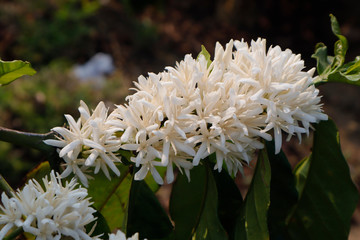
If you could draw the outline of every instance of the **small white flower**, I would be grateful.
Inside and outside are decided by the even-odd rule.
[[[43,180],[44,188],[35,180],[31,180],[26,184],[22,190],[17,190],[13,198],[8,198],[3,192],[2,197],[3,206],[0,206],[3,214],[0,214],[0,225],[6,224],[0,232],[0,239],[3,238],[12,226],[22,227],[24,231],[35,235],[37,239],[59,239],[63,236],[70,236],[76,239],[83,239],[88,240],[92,239],[85,230],[86,225],[96,220],[93,214],[96,211],[90,207],[91,203],[87,197],[87,190],[80,187],[76,189],[77,184],[74,178],[69,182],[66,182],[64,186],[59,175],[55,175],[54,170],[50,174],[50,180],[46,176]]]

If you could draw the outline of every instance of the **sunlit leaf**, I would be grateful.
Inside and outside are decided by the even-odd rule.
[[[347,239],[349,233],[351,217],[359,199],[359,195],[356,188],[351,179],[348,165],[342,154],[339,141],[339,134],[334,123],[330,120],[323,121],[316,125],[316,129],[314,137],[313,152],[309,157],[300,163],[300,166],[295,169],[295,173],[297,185],[299,191],[299,201],[288,218],[288,229],[291,239],[310,239]]]
[[[33,75],[37,72],[30,66],[32,65],[28,62],[24,62],[19,60],[10,61],[6,61],[0,60],[0,86],[8,84],[17,79],[25,75]]]
[[[266,148],[260,151],[258,160],[252,182],[245,199],[245,203],[242,210],[242,214],[238,217],[236,225],[235,238],[237,240],[262,240],[269,239],[269,235],[267,218],[270,201],[270,186],[271,174],[270,163],[268,158]]]
[[[227,239],[227,235],[222,226],[218,217],[217,209],[218,205],[216,184],[214,180],[212,169],[208,165],[208,163],[204,162],[205,165],[200,165],[193,168],[191,172],[191,179],[190,183],[185,175],[178,175],[176,182],[174,184],[170,200],[170,214],[175,224],[175,239],[181,239],[185,240],[190,239]]]
[[[197,58],[199,58],[200,55],[203,55],[207,61],[207,67],[209,67],[212,62],[211,60],[211,56],[210,54],[206,49],[204,45],[201,45],[201,51],[198,56]]]
[[[128,203],[132,177],[131,176],[129,167],[124,165],[119,165],[118,167],[121,173],[120,177],[113,176],[111,181],[108,180],[102,172],[100,172],[94,176],[94,180],[90,180],[89,183],[88,193],[94,203],[94,207],[101,213],[106,220],[111,231],[115,230],[116,228],[124,230],[124,223],[125,215]]]

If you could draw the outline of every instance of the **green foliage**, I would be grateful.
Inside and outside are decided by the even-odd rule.
[[[329,56],[327,52],[328,52],[327,47],[322,43],[317,44],[315,52],[312,57],[316,59],[317,63],[317,69],[319,76],[315,83],[315,84],[319,84],[329,82],[338,82],[352,84],[356,85],[360,85],[360,56],[356,57],[354,61],[344,64],[347,50],[348,50],[348,46],[347,39],[341,34],[340,27],[334,15],[330,15],[331,19],[331,24],[332,30],[339,40],[335,42],[334,49],[334,56]]]
[[[260,152],[252,182],[245,199],[241,215],[237,219],[235,234],[235,239],[238,240],[243,239],[252,240],[256,240],[269,239],[269,233],[267,223],[267,213],[270,203],[270,185],[271,173],[270,164],[266,149],[260,151]]]
[[[339,140],[339,134],[334,123],[330,120],[317,124],[314,138],[313,151],[311,155],[298,165],[294,173],[296,177],[296,184],[299,191],[299,200],[288,219],[288,232],[292,239],[347,239],[349,233],[351,216],[357,204],[359,197],[357,190],[350,177],[349,168],[346,161],[341,152]]]
[[[172,219],[175,223],[175,239],[226,239],[227,235],[220,222],[217,211],[218,195],[212,169],[211,169],[205,160],[202,165],[194,167],[191,172],[191,181],[189,182],[185,175],[178,175],[176,182],[174,184],[170,200],[170,214]]]
[[[0,86],[8,84],[17,79],[25,75],[33,75],[37,72],[30,66],[32,65],[28,62],[24,62],[19,60],[9,61],[4,61],[0,59]]]

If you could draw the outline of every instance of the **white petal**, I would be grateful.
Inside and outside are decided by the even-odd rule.
[[[168,163],[166,174],[166,180],[168,184],[172,183],[174,181],[174,177],[173,166],[171,162],[169,165]]]
[[[48,145],[50,145],[56,147],[62,148],[66,146],[67,144],[67,142],[66,141],[51,139],[46,139],[48,140],[44,140],[43,142]]]
[[[163,146],[163,150],[161,158],[161,162],[163,166],[167,166],[169,162],[169,155],[170,145],[170,141],[164,141]]]
[[[81,140],[77,139],[78,140],[73,141],[67,145],[59,152],[59,156],[62,157],[66,154],[68,153],[77,147],[79,147],[80,143],[81,145]]]
[[[155,167],[150,167],[150,171],[154,179],[158,184],[163,185],[164,183],[162,178],[158,172]]]
[[[142,165],[142,166],[139,171],[136,172],[134,178],[136,180],[143,180],[146,176],[149,170],[147,166],[146,165]]]
[[[275,154],[278,154],[279,153],[281,149],[282,141],[281,129],[277,126],[274,127],[274,132],[275,148]]]

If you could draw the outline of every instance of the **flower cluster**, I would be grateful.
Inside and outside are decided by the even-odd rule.
[[[62,185],[60,175],[56,176],[53,170],[50,175],[50,182],[46,176],[43,180],[44,188],[35,180],[31,180],[26,184],[22,190],[17,190],[13,197],[9,198],[4,192],[1,197],[3,206],[0,205],[0,209],[4,213],[0,215],[0,225],[4,225],[0,232],[0,239],[2,239],[12,227],[22,227],[24,231],[33,234],[37,240],[59,239],[63,236],[70,236],[77,240],[82,239],[89,240],[93,239],[85,230],[86,225],[96,220],[93,214],[96,211],[90,207],[91,203],[87,197],[87,190],[80,187],[76,189],[77,184],[74,178],[69,182]]]
[[[61,127],[56,127],[51,129],[61,135],[62,138],[57,140],[53,139],[44,140],[45,143],[62,149],[59,152],[59,156],[64,159],[66,168],[61,175],[63,177],[67,177],[70,173],[74,173],[81,181],[86,186],[88,186],[88,176],[84,174],[85,170],[91,166],[95,167],[94,173],[98,173],[101,168],[105,175],[110,179],[110,175],[107,166],[119,177],[120,172],[114,163],[121,161],[114,153],[120,149],[120,139],[116,138],[115,133],[124,130],[112,126],[107,120],[107,109],[104,103],[100,102],[96,108],[91,114],[86,104],[81,100],[79,109],[80,117],[77,122],[71,115],[65,115],[69,125],[69,129]]]
[[[264,148],[261,139],[275,140],[275,152],[279,154],[282,143],[282,132],[288,133],[288,140],[295,134],[301,141],[301,134],[308,134],[311,124],[327,119],[321,108],[319,92],[312,83],[314,70],[304,71],[304,64],[299,55],[295,55],[288,49],[284,51],[278,46],[266,49],[266,40],[258,39],[249,45],[243,41],[230,41],[224,48],[217,42],[214,59],[210,63],[202,53],[196,60],[190,55],[186,55],[183,61],[177,63],[176,67],[167,67],[165,71],[157,74],[149,73],[149,77],[140,76],[135,84],[136,92],[126,98],[127,104],[119,106],[108,115],[101,102],[91,116],[85,104],[81,103],[80,111],[81,116],[77,122],[70,116],[66,115],[70,128],[54,128],[63,138],[56,140],[46,140],[48,144],[61,148],[60,157],[64,157],[66,164],[65,176],[74,171],[84,183],[85,177],[81,171],[83,167],[96,166],[95,172],[101,167],[106,173],[108,166],[118,175],[114,162],[119,161],[115,152],[120,149],[132,151],[134,155],[131,159],[140,170],[134,175],[136,180],[144,179],[149,170],[158,183],[162,184],[163,180],[156,169],[157,166],[167,167],[166,181],[170,183],[174,180],[173,166],[177,167],[189,177],[190,169],[212,153],[216,156],[215,169],[221,171],[224,164],[231,175],[243,170],[243,164],[248,164],[252,157],[253,150]]]

